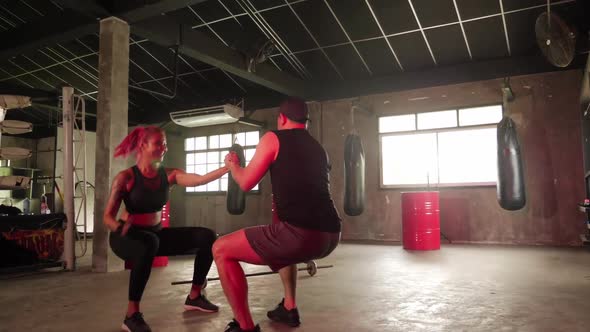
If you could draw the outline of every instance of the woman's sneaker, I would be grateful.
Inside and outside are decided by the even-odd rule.
[[[292,327],[296,327],[300,325],[300,319],[298,309],[294,308],[288,311],[284,306],[284,298],[277,306],[274,310],[267,312],[267,317],[274,321],[283,323],[287,325]]]
[[[130,317],[126,317],[121,327],[122,331],[133,332],[150,332],[152,331],[148,324],[147,324],[143,318],[143,314],[140,312],[136,312]]]
[[[219,307],[215,305],[210,302],[202,292],[201,295],[194,299],[190,299],[190,294],[186,299],[184,307],[187,311],[197,310],[210,313],[219,311]]]
[[[234,318],[226,327],[224,331],[225,332],[261,332],[259,325],[256,325],[254,329],[250,330],[245,330],[241,329],[239,324]]]

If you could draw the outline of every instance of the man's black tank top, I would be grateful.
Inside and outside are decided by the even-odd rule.
[[[132,167],[134,175],[134,184],[131,190],[123,198],[127,211],[131,214],[153,213],[161,211],[163,207],[169,199],[169,185],[165,169],[161,166],[158,170],[158,175],[153,178],[145,178],[136,165]],[[156,182],[159,177],[159,187],[156,189],[151,189],[145,185],[145,181]]]
[[[279,141],[279,150],[276,160],[271,164],[270,169],[273,197],[279,219],[301,228],[335,233],[341,231],[341,220],[331,197],[329,185],[329,176],[330,166],[326,152],[320,144],[305,129],[273,130]]]

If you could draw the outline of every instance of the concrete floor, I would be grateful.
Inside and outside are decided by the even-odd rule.
[[[436,252],[407,252],[400,246],[355,244],[341,244],[331,256],[317,263],[334,264],[335,268],[319,270],[314,278],[301,274],[299,280],[299,305],[303,323],[297,330],[270,323],[265,312],[274,307],[283,295],[278,275],[250,278],[250,301],[255,321],[260,322],[263,331],[506,331],[590,331],[589,307],[586,302],[590,297],[590,252],[583,249],[448,245]],[[59,272],[11,279],[0,281],[0,331],[118,331],[126,305],[128,271],[96,275],[83,266],[78,272],[70,273]],[[222,305],[220,312],[215,314],[184,312],[182,307],[189,285],[171,286],[169,282],[190,279],[192,264],[189,258],[174,258],[166,268],[154,269],[145,294],[142,311],[154,331],[221,331],[232,316],[218,282],[211,282],[207,289],[209,299]],[[247,272],[264,271],[264,267],[246,266]],[[217,274],[213,267],[210,277]]]

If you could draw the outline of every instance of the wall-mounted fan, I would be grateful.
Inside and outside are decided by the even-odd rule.
[[[250,54],[247,59],[247,66],[248,72],[255,72],[256,64],[262,63],[268,59],[274,53],[276,48],[274,42],[271,40],[267,40],[261,43],[258,43],[258,47],[254,50],[253,54]]]
[[[550,0],[547,0],[547,11],[539,15],[536,21],[535,28],[537,43],[547,60],[556,67],[567,67],[572,61],[575,55],[576,35],[575,31],[563,20],[556,14],[551,11]]]

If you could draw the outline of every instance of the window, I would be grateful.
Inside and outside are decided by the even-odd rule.
[[[491,106],[392,116],[379,117],[380,152],[381,156],[381,187],[405,187],[430,185],[439,186],[494,185],[497,180],[497,143],[496,124],[502,119],[502,105]]]
[[[251,131],[232,134],[226,134],[185,138],[186,170],[189,173],[205,174],[221,167],[224,163],[224,158],[235,141],[243,147],[246,161],[246,165],[250,162],[253,156],[260,137],[260,131]],[[221,178],[205,185],[194,187],[187,187],[185,192],[223,192],[227,191],[228,183],[228,175],[226,174]],[[252,190],[259,190],[257,184]]]

